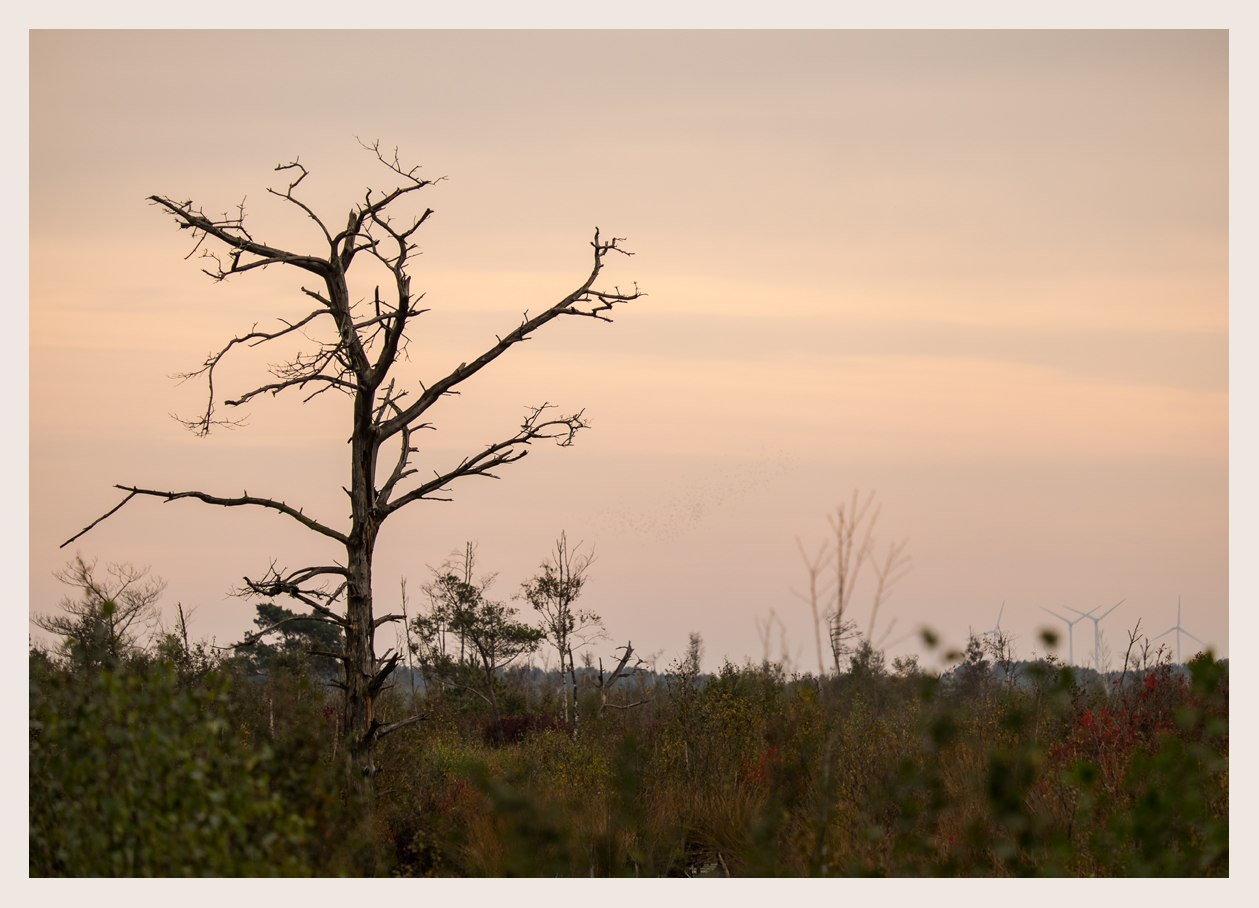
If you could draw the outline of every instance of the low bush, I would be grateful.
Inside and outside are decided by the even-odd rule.
[[[369,842],[356,837],[343,803],[339,774],[326,760],[313,709],[301,712],[287,734],[274,738],[258,734],[226,674],[208,672],[192,683],[183,683],[173,663],[137,659],[84,675],[31,655],[29,768],[30,868],[31,876],[122,876],[297,875],[351,873]]]

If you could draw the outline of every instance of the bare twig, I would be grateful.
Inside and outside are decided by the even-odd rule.
[[[95,520],[59,546],[59,548],[63,548],[70,543],[81,537],[97,525],[119,510],[133,498],[138,493],[132,490],[120,503],[100,517]]]

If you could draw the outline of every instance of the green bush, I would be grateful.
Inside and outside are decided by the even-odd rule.
[[[86,675],[31,655],[29,768],[30,872],[31,876],[116,876],[303,875],[348,870],[348,856],[328,844],[342,834],[337,779],[311,739],[309,715],[295,735],[273,742],[241,734],[245,724],[226,676],[209,672],[195,684],[182,684],[173,664],[142,659]]]

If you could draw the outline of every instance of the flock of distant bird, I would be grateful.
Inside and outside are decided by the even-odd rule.
[[[1073,635],[1074,624],[1086,619],[1093,620],[1095,629],[1094,654],[1094,666],[1099,674],[1103,672],[1101,661],[1101,645],[1100,622],[1126,600],[1121,600],[1101,615],[1093,615],[1101,605],[1087,612],[1081,612],[1073,608],[1063,607],[1079,616],[1074,619],[1068,619],[1047,608],[1041,607],[1047,613],[1065,622],[1068,628],[1068,663],[1074,666]],[[1181,634],[1201,644],[1201,640],[1184,629],[1181,624],[1181,600],[1178,595],[1177,614],[1177,624],[1151,639],[1155,640],[1172,633],[1176,632],[1176,660],[1178,664],[1183,664],[1181,649]],[[1000,622],[1004,609],[1003,601],[998,617],[995,629],[989,633],[1000,634]]]

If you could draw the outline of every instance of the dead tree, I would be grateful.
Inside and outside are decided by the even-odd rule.
[[[609,702],[609,696],[612,688],[619,679],[647,672],[647,666],[641,658],[637,659],[633,667],[628,665],[630,659],[633,655],[632,643],[627,641],[626,647],[617,649],[623,649],[624,653],[617,666],[606,678],[600,658],[598,687],[600,695],[600,704],[597,716],[601,717],[607,708],[626,710],[645,704],[650,700],[650,696],[645,696],[637,701],[626,704],[615,704]]]
[[[871,563],[876,580],[869,625],[865,638],[876,650],[890,632],[894,619],[877,644],[873,634],[879,608],[889,598],[893,586],[906,576],[911,568],[911,557],[905,553],[908,543],[907,539],[889,545],[886,559],[881,563],[874,560],[876,542],[873,534],[882,506],[874,506],[875,494],[872,490],[863,503],[855,490],[851,502],[839,505],[834,516],[828,518],[834,538],[822,544],[811,559],[798,537],[797,543],[809,577],[808,595],[793,591],[797,597],[810,605],[814,624],[819,671],[825,672],[822,643],[823,627],[827,629],[836,672],[841,672],[846,657],[857,650],[860,633],[850,611],[852,595],[864,566]]]
[[[754,622],[763,649],[762,666],[771,666],[771,642],[773,626],[777,623],[779,631],[780,653],[777,663],[782,669],[785,674],[791,674],[793,665],[799,664],[799,657],[803,647],[798,648],[796,658],[792,659],[787,642],[787,627],[772,607],[763,622],[758,618],[754,617]]]
[[[393,189],[370,190],[350,207],[342,229],[332,226],[301,199],[298,191],[309,172],[297,161],[275,168],[291,179],[285,187],[267,191],[314,222],[323,236],[322,250],[303,254],[263,242],[246,226],[243,202],[233,213],[211,218],[196,204],[153,194],[148,201],[171,215],[193,237],[193,249],[209,264],[203,270],[214,282],[275,264],[308,275],[315,284],[300,287],[311,308],[294,316],[277,317],[274,327],[253,327],[210,354],[197,370],[180,377],[204,379],[207,391],[205,412],[182,422],[200,437],[234,420],[222,418],[219,407],[239,408],[259,396],[297,390],[307,400],[331,389],[350,397],[348,485],[351,513],[348,526],[337,526],[286,502],[248,493],[225,495],[196,490],[162,490],[120,483],[125,499],[75,537],[84,533],[139,495],[171,501],[187,498],[222,507],[248,506],[277,512],[345,548],[344,563],[309,565],[290,570],[270,566],[259,579],[245,578],[244,594],[266,597],[288,596],[306,605],[315,619],[341,626],[345,635],[344,652],[333,654],[343,663],[344,721],[352,767],[369,795],[372,789],[375,744],[381,737],[420,719],[416,716],[383,725],[374,714],[374,702],[401,655],[391,649],[378,658],[374,646],[375,629],[402,616],[374,614],[372,557],[384,521],[404,507],[419,501],[446,500],[452,482],[472,475],[496,478],[495,469],[522,460],[533,442],[547,439],[566,447],[587,424],[581,410],[564,416],[547,403],[529,408],[518,430],[422,480],[412,462],[420,430],[434,428],[427,420],[434,405],[516,345],[561,315],[606,320],[614,305],[639,298],[639,289],[596,288],[608,255],[621,250],[621,240],[594,233],[592,269],[573,291],[533,316],[526,311],[519,324],[474,358],[411,393],[392,372],[406,348],[409,328],[424,312],[410,282],[418,232],[433,210],[397,217],[393,214],[434,182],[382,152],[378,143],[367,147],[388,172]],[[311,346],[271,370],[271,379],[220,402],[215,370],[230,352],[282,339],[297,340],[311,338]],[[384,268],[386,290],[378,284],[364,299],[350,290],[350,267],[364,259]],[[380,466],[381,458],[392,458],[392,466]]]

